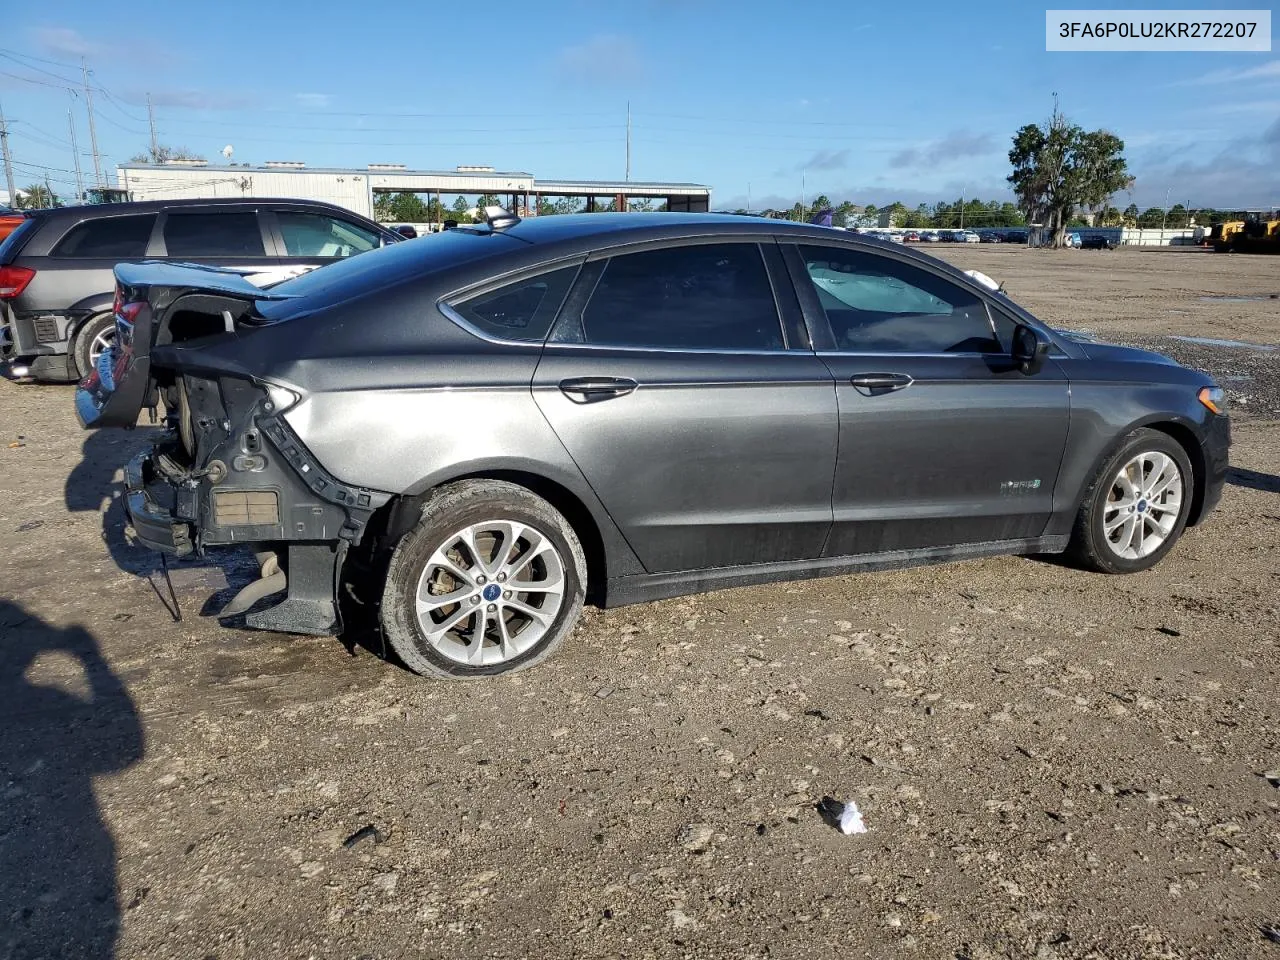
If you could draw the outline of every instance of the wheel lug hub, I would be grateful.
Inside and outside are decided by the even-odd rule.
[[[496,578],[498,582],[504,582],[507,578],[506,573],[499,573]]]
[[[483,584],[487,582],[485,575],[478,575],[475,581],[479,584]]]
[[[496,603],[491,603],[487,605],[487,611],[492,612],[496,610]]]
[[[480,596],[472,596],[471,601],[472,605],[478,605],[480,602]]]
[[[512,591],[506,590],[503,595],[505,599],[511,599],[512,595]]]

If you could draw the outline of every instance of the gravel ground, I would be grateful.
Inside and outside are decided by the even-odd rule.
[[[1011,293],[1050,322],[1157,349],[1235,380],[1235,468],[1221,508],[1156,570],[1124,579],[1087,575],[1054,563],[1015,558],[736,590],[589,615],[558,657],[533,672],[466,686],[421,681],[356,645],[223,629],[196,612],[244,578],[244,567],[181,563],[172,574],[184,621],[172,622],[154,557],[125,542],[112,474],[145,435],[79,432],[65,386],[0,385],[0,873],[0,958],[115,956],[157,958],[625,957],[1280,958],[1280,802],[1280,410],[1276,352],[1189,344],[1171,336],[1201,336],[1280,346],[1276,301],[1201,301],[1200,296],[1261,295],[1280,287],[1276,260],[1167,251],[1061,252],[975,247],[940,252],[1007,282]],[[870,832],[844,837],[815,808],[827,796],[859,803]]]

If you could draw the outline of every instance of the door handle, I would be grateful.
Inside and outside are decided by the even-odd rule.
[[[871,373],[852,376],[850,381],[853,386],[866,395],[875,395],[900,390],[909,386],[914,382],[912,377],[904,374],[886,373]]]
[[[637,390],[638,384],[635,380],[628,378],[602,377],[583,377],[562,380],[559,385],[562,392],[574,402],[583,404],[602,401],[627,395]]]

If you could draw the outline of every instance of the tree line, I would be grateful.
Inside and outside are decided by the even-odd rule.
[[[463,196],[459,195],[449,204],[431,194],[424,200],[422,195],[407,191],[377,194],[374,203],[375,218],[382,222],[403,223],[439,223],[449,219],[461,223],[474,222],[472,210],[481,211],[487,206],[503,205],[496,195],[482,194],[473,205]],[[586,204],[584,198],[568,197],[551,198],[539,197],[537,203],[537,216],[586,213]],[[634,212],[648,212],[665,209],[665,205],[646,198],[631,200],[627,208]],[[595,212],[614,212],[618,208],[613,200],[595,205]]]

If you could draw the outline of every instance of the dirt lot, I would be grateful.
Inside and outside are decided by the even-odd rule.
[[[940,253],[1006,281],[1012,294],[1049,321],[1164,350],[1222,375],[1236,398],[1235,469],[1220,510],[1152,573],[1112,579],[1018,558],[739,590],[588,615],[576,635],[549,665],[508,680],[462,686],[428,682],[337,641],[230,631],[196,615],[212,593],[226,594],[228,574],[213,564],[181,564],[173,577],[186,619],[174,624],[159,599],[155,560],[125,542],[111,476],[145,435],[80,433],[65,386],[0,385],[0,874],[0,957],[238,958],[561,957],[1280,957],[1263,928],[1280,922],[1280,352],[1166,340],[1172,334],[1280,346],[1280,301],[1201,299],[1280,293],[1280,260],[1171,251],[1045,252],[979,246]],[[859,802],[871,832],[843,837],[813,807],[825,795]]]

